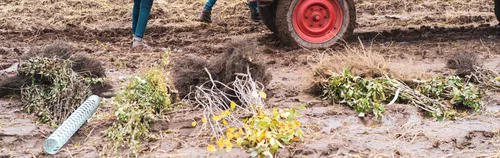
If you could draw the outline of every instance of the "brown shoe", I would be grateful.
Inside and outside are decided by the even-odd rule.
[[[211,17],[211,11],[209,10],[205,10],[205,8],[202,12],[202,14],[201,14],[199,19],[197,20],[199,21],[207,23],[211,23],[212,22]]]

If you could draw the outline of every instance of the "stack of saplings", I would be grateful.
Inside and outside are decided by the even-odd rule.
[[[316,83],[311,92],[322,92],[324,97],[341,104],[346,104],[352,107],[361,114],[359,115],[364,117],[367,113],[373,114],[377,117],[381,117],[385,111],[385,104],[401,103],[410,104],[430,113],[434,117],[440,119],[454,119],[457,110],[471,109],[476,112],[480,112],[484,105],[483,98],[485,90],[500,90],[500,85],[494,79],[498,75],[495,71],[485,68],[479,64],[477,56],[473,53],[455,53],[447,60],[447,67],[456,70],[456,75],[444,76],[436,77],[429,80],[421,81],[416,80],[401,82],[396,79],[389,77],[390,74],[382,74],[383,77],[378,77],[371,79],[358,76],[352,74],[349,66],[342,74],[335,73],[331,75],[320,74],[319,76],[330,76]],[[325,71],[317,71],[320,73]]]
[[[105,72],[100,62],[81,53],[76,53],[76,49],[72,46],[66,43],[56,43],[41,49],[32,49],[10,68],[5,70],[0,70],[0,97],[7,95],[20,95],[24,110],[29,113],[32,113],[40,117],[40,121],[45,123],[50,122],[54,125],[59,125],[89,96],[93,93],[97,95],[108,90],[112,87],[104,82]]]

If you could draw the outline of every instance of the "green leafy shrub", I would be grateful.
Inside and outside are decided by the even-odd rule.
[[[475,109],[476,112],[480,112],[481,108],[484,104],[482,100],[482,95],[479,87],[469,82],[465,82],[462,78],[455,76],[450,76],[445,78],[435,78],[429,81],[423,83],[419,85],[416,89],[423,94],[435,99],[440,100],[446,100],[452,105],[462,105],[471,108]]]
[[[31,80],[21,88],[21,101],[24,106],[24,110],[29,113],[33,113],[40,117],[39,121],[43,123],[51,122],[52,126],[55,127],[61,124],[80,105],[91,93],[90,83],[84,81],[84,77],[79,75],[72,70],[72,63],[70,60],[66,60],[54,58],[40,57],[33,57],[22,62],[19,67],[18,71],[20,75],[25,76]]]
[[[365,113],[371,112],[377,117],[381,117],[385,111],[383,104],[391,94],[392,92],[384,87],[390,86],[394,86],[390,80],[382,79],[374,79],[370,80],[366,79],[356,76],[351,75],[350,70],[346,69],[343,74],[335,74],[330,78],[325,86],[325,97],[334,101],[341,104],[346,104],[353,108],[360,113],[360,116],[365,116]]]
[[[106,132],[109,140],[113,141],[113,148],[116,149],[125,145],[129,147],[133,154],[137,156],[140,148],[141,142],[147,139],[155,139],[155,137],[149,130],[149,126],[157,117],[169,109],[171,104],[170,95],[170,90],[166,83],[166,79],[162,72],[164,70],[157,68],[153,68],[141,77],[137,76],[130,78],[129,82],[124,91],[117,96],[112,104],[115,110],[116,121]]]

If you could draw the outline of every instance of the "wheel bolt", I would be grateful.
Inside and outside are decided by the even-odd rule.
[[[338,29],[336,28],[338,27],[334,27],[334,30]]]
[[[323,17],[326,19],[329,17],[325,16]]]
[[[305,16],[305,19],[308,19],[308,16]]]
[[[314,25],[310,24],[309,26],[312,27]]]
[[[322,25],[323,24],[319,24],[320,28]]]

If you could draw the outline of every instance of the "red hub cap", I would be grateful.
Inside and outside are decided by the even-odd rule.
[[[310,43],[323,43],[328,41],[335,37],[339,32],[343,22],[342,8],[341,7],[337,0],[300,0],[295,7],[293,11],[292,17],[292,21],[294,29],[299,36],[304,40]]]

